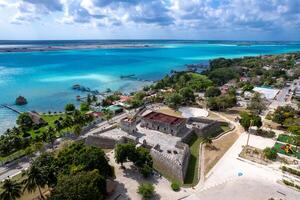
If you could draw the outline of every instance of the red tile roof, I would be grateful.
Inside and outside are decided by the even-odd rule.
[[[144,118],[149,120],[156,121],[164,123],[171,125],[176,125],[181,123],[185,121],[185,119],[184,118],[174,117],[176,116],[172,116],[165,114],[156,112],[152,112],[144,116]]]

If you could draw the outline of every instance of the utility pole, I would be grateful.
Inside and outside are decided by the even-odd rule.
[[[250,125],[248,131],[248,135],[247,140],[246,147],[249,145],[250,133],[249,129],[252,127],[253,120],[251,118],[250,123]]]

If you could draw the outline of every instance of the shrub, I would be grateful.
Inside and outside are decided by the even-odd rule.
[[[292,174],[300,177],[300,171],[295,169],[284,166],[281,167],[282,171],[284,171],[288,172]]]
[[[143,176],[144,177],[146,178],[150,176],[151,175],[153,170],[152,167],[148,166],[150,165],[144,164],[142,168],[140,169],[141,173]]]
[[[179,191],[180,190],[180,186],[179,182],[175,181],[173,183],[172,181],[171,187],[173,191]]]
[[[265,148],[263,152],[264,152],[264,154],[266,157],[267,158],[271,160],[275,160],[277,157],[277,152],[274,148],[270,148],[268,147],[266,148]]]
[[[258,129],[257,134],[258,135],[262,137],[271,138],[273,138],[275,136],[275,132],[273,131],[268,131],[260,129]]]
[[[143,196],[143,198],[147,199],[152,197],[154,193],[154,186],[150,183],[143,183],[139,185],[138,189],[138,193]]]
[[[290,186],[294,187],[295,184],[292,182],[284,179],[282,180],[284,184]]]

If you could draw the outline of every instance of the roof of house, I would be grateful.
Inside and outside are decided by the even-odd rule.
[[[36,112],[34,111],[30,111],[32,112],[28,112],[28,114],[34,123],[35,124],[40,124],[45,123],[45,122],[41,116]]]
[[[120,100],[119,101],[123,103],[128,101],[132,99],[131,98],[130,96],[120,96]]]
[[[117,105],[112,105],[105,108],[111,111],[118,111],[123,109],[119,106]]]
[[[176,125],[181,123],[185,121],[185,119],[183,118],[181,118],[165,114],[156,112],[151,112],[143,117],[145,118],[143,119],[153,120],[151,121],[156,121],[164,123],[171,125]]]

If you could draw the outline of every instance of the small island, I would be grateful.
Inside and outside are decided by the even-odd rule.
[[[22,96],[20,96],[16,98],[15,103],[17,105],[26,105],[28,103],[26,98]]]

